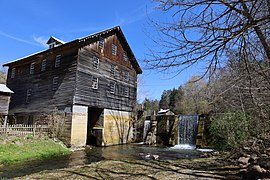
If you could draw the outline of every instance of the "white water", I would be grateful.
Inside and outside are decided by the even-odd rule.
[[[196,138],[198,130],[198,115],[182,115],[179,117],[178,134],[178,144],[190,144],[195,145],[196,143]]]
[[[215,150],[211,149],[195,149],[202,152],[213,152]]]
[[[144,128],[143,135],[143,139],[144,141],[147,135],[148,130],[149,132],[150,126],[150,121],[148,120],[146,121],[144,121]]]
[[[193,150],[197,147],[195,145],[185,144],[180,144],[176,145],[170,148],[173,149],[182,149],[189,150]]]

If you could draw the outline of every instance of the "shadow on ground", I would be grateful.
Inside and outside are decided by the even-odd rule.
[[[67,168],[55,170],[47,170],[32,174],[21,177],[18,177],[18,179],[37,179],[41,178],[72,179],[136,179],[240,179],[240,176],[238,174],[239,168],[233,166],[229,166],[220,160],[208,159],[181,159],[183,160],[165,161],[157,161],[135,160],[117,160],[119,161],[111,160],[101,161],[90,164],[89,165],[77,166],[71,168]]]

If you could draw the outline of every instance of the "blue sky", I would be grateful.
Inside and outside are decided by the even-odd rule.
[[[173,75],[164,74],[153,70],[146,70],[143,60],[148,51],[146,47],[151,47],[151,42],[144,32],[151,32],[151,28],[148,27],[147,20],[147,15],[155,19],[163,16],[154,9],[156,5],[150,0],[139,0],[133,1],[129,0],[100,1],[78,0],[74,1],[60,0],[0,0],[0,63],[1,65],[12,60],[46,49],[45,43],[51,35],[56,37],[66,42],[81,37],[118,25],[120,25],[138,61],[144,72],[139,81],[141,81],[138,97],[140,101],[146,97],[152,99],[159,99],[163,91],[169,89],[176,88],[188,80],[197,71],[194,67],[173,78]]]

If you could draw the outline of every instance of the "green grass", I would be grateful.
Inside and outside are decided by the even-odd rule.
[[[71,151],[67,148],[57,143],[50,139],[37,139],[33,138],[27,139],[18,138],[14,139],[8,143],[4,144],[0,144],[0,164],[12,164],[25,162],[30,160],[43,159],[52,157],[57,156],[69,154]]]

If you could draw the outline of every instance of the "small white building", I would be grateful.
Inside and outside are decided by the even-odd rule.
[[[12,91],[4,84],[0,84],[0,114],[1,116],[6,115],[8,115],[8,111],[9,107],[10,97],[11,93],[13,93],[13,91]]]

